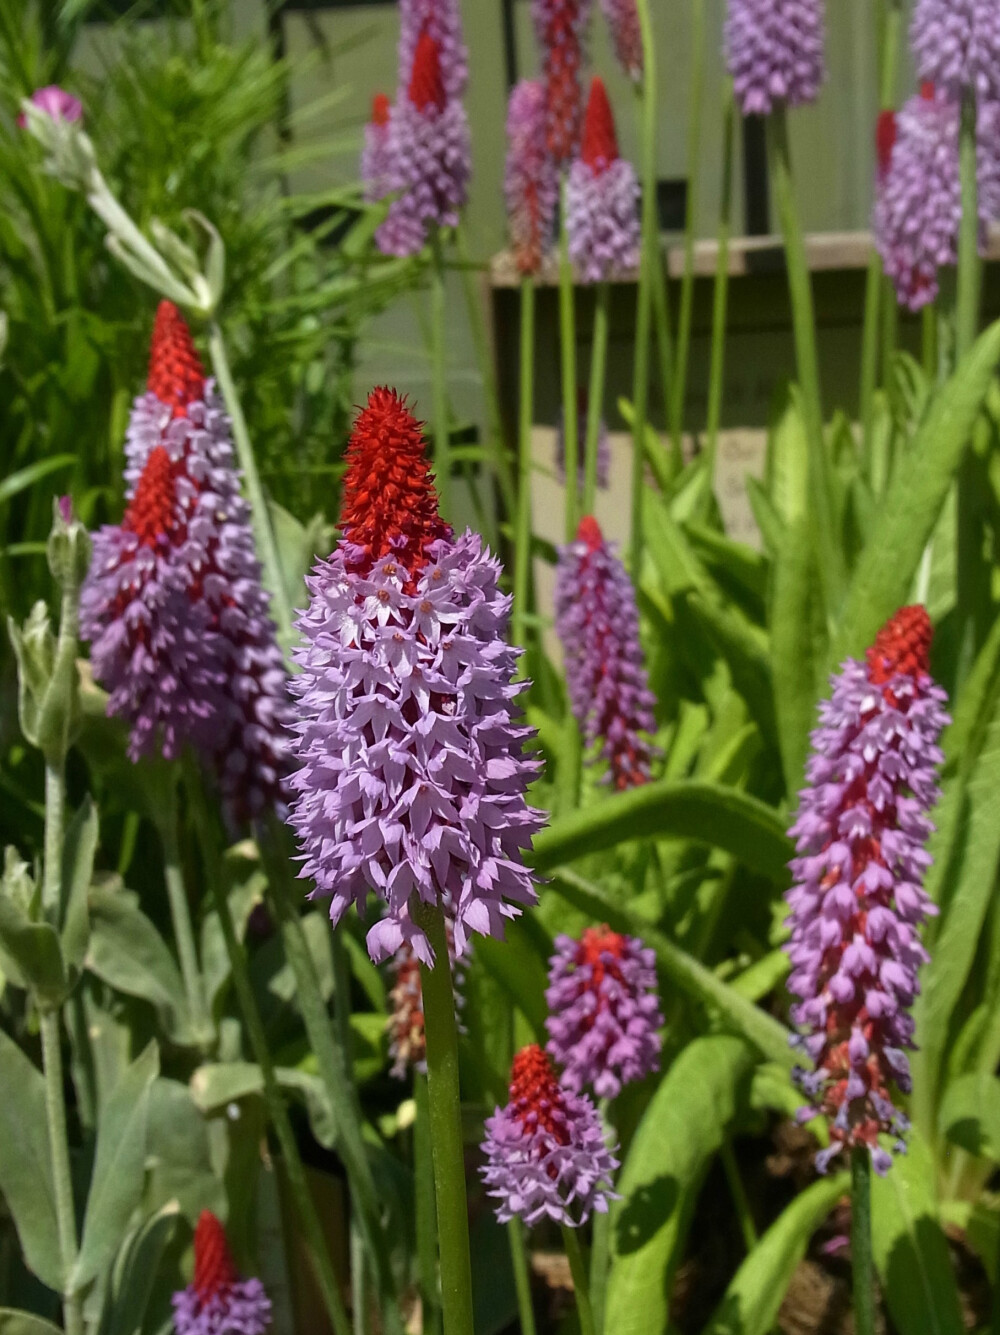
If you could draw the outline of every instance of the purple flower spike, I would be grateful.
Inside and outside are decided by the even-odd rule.
[[[994,0],[917,0],[911,21],[910,38],[919,77],[933,82],[956,99],[967,88],[973,88],[981,98],[1000,100],[1000,10]]]
[[[546,999],[550,1012],[547,1023],[550,1039],[546,1050],[563,1070],[562,1083],[579,1094],[589,1084],[599,1098],[615,1098],[623,1085],[641,1079],[659,1067],[660,1037],[657,1031],[663,1023],[658,1000],[654,953],[635,938],[621,935],[606,926],[586,929],[579,941],[565,935],[557,936],[550,964]]]
[[[409,942],[420,961],[432,961],[430,945],[412,912],[421,902],[453,910],[456,954],[464,955],[470,932],[501,936],[504,920],[537,899],[521,857],[543,819],[525,803],[525,791],[538,766],[520,753],[530,730],[516,724],[514,702],[525,686],[514,681],[517,652],[504,641],[510,598],[499,591],[500,567],[470,530],[456,540],[438,515],[420,426],[392,390],[376,389],[354,427],[344,488],[341,543],[309,580],[311,604],[298,623],[304,642],[295,656],[302,670],[291,685],[299,699],[297,797],[291,819],[305,854],[302,875],[315,879],[315,895],[331,898],[330,917],[336,924],[352,902],[362,909],[370,889],[386,902],[387,913],[368,933],[369,952],[377,962]]]
[[[583,282],[604,282],[637,266],[639,254],[639,189],[633,166],[619,157],[612,114],[603,81],[595,75],[587,105],[580,156],[572,163],[567,182],[567,229],[569,253]]]
[[[400,0],[400,36],[398,48],[399,89],[398,101],[404,101],[414,66],[417,48],[422,34],[426,32],[437,45],[440,55],[444,91],[448,100],[458,100],[464,96],[468,78],[468,55],[463,33],[458,0]]]
[[[79,99],[58,86],[51,85],[36,90],[30,97],[31,103],[56,121],[64,121],[68,123],[77,123],[83,119],[83,106]],[[17,119],[18,126],[23,129],[28,122],[22,112]]]
[[[607,781],[618,791],[649,781],[653,750],[644,735],[655,731],[654,698],[649,690],[638,634],[639,624],[635,594],[621,560],[604,539],[596,520],[587,515],[580,523],[577,541],[560,549],[556,580],[556,628],[564,650],[570,702],[588,747],[600,741],[599,757],[608,763]]]
[[[508,147],[505,168],[504,190],[511,244],[519,271],[524,274],[537,274],[552,236],[558,193],[558,183],[555,165],[546,147],[546,94],[544,85],[539,81],[523,80],[510,93],[506,128]]]
[[[729,0],[725,27],[725,54],[728,69],[733,78],[735,97],[743,115],[768,115],[779,105],[794,107],[815,102],[825,77],[825,6],[822,0]]]
[[[593,1211],[606,1214],[610,1200],[616,1198],[611,1181],[619,1163],[605,1144],[598,1114],[591,1100],[558,1083],[549,1060],[539,1046],[533,1044],[517,1053],[512,1066],[509,1104],[503,1109],[498,1108],[485,1124],[486,1133],[482,1147],[488,1163],[481,1170],[488,1194],[497,1200],[496,1213],[501,1224],[517,1216],[530,1226],[545,1218],[575,1228],[585,1223]]]
[[[936,741],[947,720],[944,692],[926,670],[932,629],[923,607],[906,607],[882,628],[864,663],[849,658],[833,681],[833,698],[822,705],[797,816],[791,830],[798,856],[790,863],[795,883],[787,896],[791,924],[789,992],[799,999],[790,1014],[804,1032],[796,1041],[815,1066],[796,1075],[811,1105],[799,1114],[803,1119],[822,1114],[829,1120],[831,1143],[816,1158],[822,1172],[841,1151],[867,1147],[877,1172],[885,1174],[892,1158],[878,1139],[891,1134],[899,1151],[908,1123],[891,1101],[890,1084],[908,1093],[911,1081],[906,1049],[912,1049],[914,1024],[909,1009],[919,989],[916,972],[928,957],[917,935],[922,920],[937,911],[921,886],[930,859],[925,847],[933,827],[928,815],[938,796],[935,770],[943,758]]]
[[[601,0],[601,7],[609,28],[616,57],[626,75],[635,83],[641,83],[644,66],[641,32],[635,0]]]
[[[175,1335],[265,1335],[271,1324],[271,1304],[259,1279],[239,1279],[221,1223],[212,1213],[206,1210],[200,1215],[194,1237],[195,1271],[192,1284],[172,1296]]]
[[[442,65],[442,53],[435,39],[425,29],[417,42],[408,90],[390,111],[386,149],[385,193],[396,195],[386,219],[375,234],[381,252],[402,257],[418,254],[426,242],[430,228],[457,226],[460,210],[466,200],[471,167],[471,153],[467,118],[461,102],[448,96]]]

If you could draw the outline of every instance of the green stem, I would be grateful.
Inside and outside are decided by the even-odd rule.
[[[422,1310],[422,1327],[426,1335],[441,1335],[441,1314],[436,1237],[434,1177],[427,1078],[425,1074],[414,1072],[414,1099],[416,1111],[413,1140],[414,1161],[415,1216],[418,1268]]]
[[[532,439],[534,384],[534,279],[528,276],[522,279],[520,294],[521,311],[518,440],[518,482],[514,560],[514,589],[512,639],[514,645],[524,647],[526,639],[526,617],[531,579],[532,475]]]
[[[871,1156],[867,1148],[857,1147],[852,1150],[851,1164],[852,1239],[851,1244],[855,1329],[856,1335],[875,1335],[874,1280],[872,1257],[871,1212]]]
[[[636,0],[636,10],[640,28],[644,65],[642,92],[641,169],[642,196],[640,268],[637,301],[633,401],[634,416],[631,503],[631,574],[637,587],[640,581],[643,546],[642,502],[645,473],[645,443],[649,386],[649,349],[653,285],[656,280],[656,264],[663,270],[660,260],[656,200],[656,90],[655,47],[648,0]]]
[[[593,513],[597,484],[599,435],[604,416],[606,365],[609,330],[609,286],[605,281],[597,285],[594,316],[592,348],[587,407],[586,432],[584,451],[584,485],[582,511],[585,515]]]
[[[65,818],[65,756],[45,761],[45,799],[44,860],[42,894],[42,906],[46,918],[58,930],[60,923],[62,872],[61,868],[64,838]]]
[[[718,247],[713,299],[712,339],[708,398],[706,464],[710,491],[714,486],[719,431],[723,398],[729,277],[729,246],[732,213],[735,107],[732,83],[727,81],[723,107],[723,164],[721,202],[718,235]]]
[[[768,158],[773,192],[781,223],[785,247],[793,329],[800,387],[802,395],[809,463],[810,488],[828,613],[834,613],[838,607],[845,580],[842,549],[837,539],[833,505],[834,481],[831,464],[825,449],[814,305],[804,239],[795,199],[789,147],[786,109],[782,106],[772,112],[767,121]]]
[[[578,522],[578,471],[579,453],[575,325],[574,274],[568,251],[566,192],[564,181],[561,216],[558,281],[559,285],[559,313],[565,476],[565,536],[568,543],[575,539]]]
[[[352,1218],[350,1228],[350,1242],[352,1317],[353,1335],[372,1335],[372,1328],[368,1282],[368,1272],[367,1249],[363,1235],[357,1225],[357,1221]]]
[[[208,1013],[204,984],[199,963],[188,897],[184,880],[177,835],[177,811],[175,778],[172,772],[168,779],[168,793],[165,800],[154,813],[163,851],[164,861],[163,868],[173,929],[189,1011],[197,1044],[204,1049],[210,1046],[215,1034]]]
[[[681,453],[690,351],[694,287],[694,239],[701,160],[700,143],[705,54],[704,27],[704,0],[692,0],[692,47],[689,95],[689,117],[687,155],[687,193],[685,219],[684,259],[675,368],[670,394],[670,426],[675,456]]]
[[[562,1224],[562,1237],[573,1281],[581,1335],[596,1335],[593,1312],[590,1297],[586,1267],[576,1228]]]
[[[524,1227],[520,1219],[515,1215],[507,1224],[516,1291],[521,1335],[536,1335],[536,1327],[531,1288],[530,1269]]]
[[[921,322],[922,340],[921,344],[923,369],[929,384],[934,385],[937,376],[938,358],[937,323],[937,314],[934,304],[928,304],[923,307],[921,314]]]
[[[979,231],[976,141],[976,101],[974,92],[970,87],[962,94],[959,156],[962,208],[958,247],[956,323],[956,361],[961,360],[975,342],[979,319],[982,277],[982,266],[978,249]]]
[[[322,1225],[309,1189],[295,1137],[276,1077],[263,1022],[254,995],[245,954],[236,934],[222,879],[212,867],[209,873],[214,901],[231,967],[234,986],[254,1054],[262,1073],[265,1103],[281,1149],[290,1186],[306,1241],[312,1257],[325,1306],[336,1335],[351,1335],[351,1327],[323,1233]]]
[[[432,406],[435,478],[442,516],[451,520],[451,466],[449,444],[446,355],[446,289],[445,268],[439,228],[432,228],[431,233],[430,305],[431,339]]]
[[[40,1016],[46,1109],[62,1275],[64,1285],[63,1312],[66,1335],[82,1335],[84,1328],[81,1296],[72,1287],[72,1274],[78,1256],[78,1244],[66,1121],[58,1010],[44,1009]]]
[[[291,609],[269,512],[258,470],[253,446],[232,375],[221,329],[216,320],[209,324],[209,352],[214,372],[231,421],[236,451],[250,506],[255,543],[263,568],[265,581],[271,597],[272,612],[278,627],[280,642],[287,653],[293,638]]]
[[[752,1252],[758,1241],[758,1235],[749,1201],[742,1180],[730,1140],[726,1138],[720,1150],[720,1155],[748,1255]]]
[[[859,411],[863,434],[862,455],[866,474],[869,470],[874,401],[878,375],[879,331],[880,302],[883,288],[881,258],[873,244],[870,254],[866,278],[864,313],[862,340],[862,356]]]
[[[590,1267],[590,1294],[596,1335],[601,1335],[605,1328],[605,1301],[610,1258],[610,1214],[606,1213],[594,1213],[592,1227]]]
[[[460,1100],[457,1028],[454,993],[442,910],[421,905],[420,922],[426,932],[435,956],[434,967],[421,964],[421,980],[425,1025],[428,1091],[436,1204],[444,1335],[473,1335],[473,1310],[470,1254]]]
[[[387,1330],[402,1331],[390,1264],[380,1224],[380,1210],[377,1190],[362,1136],[363,1119],[349,1058],[349,986],[340,941],[341,960],[334,954],[336,1021],[331,1023],[297,907],[297,898],[290,880],[290,865],[284,849],[285,832],[274,823],[261,842],[267,865],[270,899],[282,933],[285,954],[295,978],[297,1002],[337,1128],[336,1147],[346,1169],[359,1224],[371,1260]]]

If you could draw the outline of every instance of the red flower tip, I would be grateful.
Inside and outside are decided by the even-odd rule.
[[[522,1122],[541,1126],[561,1144],[567,1144],[569,1139],[561,1113],[563,1109],[562,1093],[549,1058],[539,1045],[531,1044],[517,1052],[512,1064],[510,1086],[510,1101],[515,1113]]]
[[[170,459],[165,446],[159,445],[151,451],[138,482],[133,498],[123,517],[122,526],[125,530],[136,534],[143,546],[155,547],[161,537],[168,536],[175,525],[173,471]]]
[[[900,674],[915,677],[926,675],[929,670],[929,651],[933,636],[932,626],[926,609],[920,605],[902,607],[879,631],[874,646],[867,651],[869,677],[873,684],[881,685]]]
[[[605,924],[597,928],[588,928],[584,930],[577,950],[576,959],[578,965],[589,965],[592,971],[591,987],[598,988],[607,972],[613,977],[620,977],[620,972],[617,966],[625,951],[625,937],[611,929]],[[612,957],[610,964],[604,959],[608,954]]]
[[[422,113],[433,105],[440,112],[444,110],[447,101],[442,75],[439,45],[425,28],[421,33],[416,46],[408,95],[411,102]]]
[[[897,139],[897,124],[895,111],[890,110],[883,110],[878,117],[876,127],[876,148],[878,169],[880,176],[884,176],[890,166],[892,154]]]
[[[361,558],[348,557],[351,572],[366,575],[377,561],[392,553],[412,578],[428,560],[427,548],[435,541],[452,536],[452,530],[440,517],[421,425],[408,410],[406,402],[394,389],[379,387],[371,390],[366,407],[358,414],[347,451],[340,525],[344,541],[364,549]]]
[[[204,398],[205,372],[194,346],[189,329],[178,309],[172,302],[162,300],[158,306],[152,337],[147,388],[162,402],[172,407],[174,417],[185,417],[190,402]]]
[[[373,97],[371,117],[371,123],[376,126],[383,127],[388,124],[390,113],[390,101],[386,93],[378,93]]]
[[[582,160],[596,173],[602,172],[619,157],[613,114],[603,80],[598,76],[593,77],[585,113],[581,150]]]
[[[580,521],[577,532],[577,541],[584,542],[590,552],[598,550],[603,542],[603,536],[596,518],[591,515],[586,515]]]
[[[934,99],[936,91],[934,82],[930,81],[923,81],[920,86],[920,96],[923,100],[930,101]]]
[[[212,1212],[204,1209],[199,1216],[194,1237],[195,1264],[193,1286],[199,1298],[204,1301],[238,1281],[238,1274],[230,1251],[222,1224]]]

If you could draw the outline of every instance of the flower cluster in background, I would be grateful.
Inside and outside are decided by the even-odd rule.
[[[636,267],[639,255],[639,187],[632,164],[619,157],[613,116],[603,80],[594,76],[588,99],[579,156],[572,162],[567,182],[566,199],[569,254],[582,281],[591,283],[604,281]]]
[[[214,1214],[205,1209],[199,1217],[194,1236],[195,1269],[191,1285],[173,1295],[174,1329],[177,1335],[264,1335],[271,1325],[271,1304],[259,1279],[241,1279],[234,1263],[222,1224]]]
[[[725,50],[728,69],[733,79],[736,101],[744,115],[768,115],[780,106],[795,107],[815,102],[825,77],[825,0],[729,0],[725,25]]]

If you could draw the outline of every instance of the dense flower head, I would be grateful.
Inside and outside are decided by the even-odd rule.
[[[654,731],[654,698],[650,692],[639,639],[639,619],[634,590],[616,550],[604,539],[596,520],[588,515],[581,520],[576,541],[559,549],[555,595],[556,627],[564,652],[570,703],[588,748],[599,742],[598,758],[607,762],[607,781],[618,791],[649,781],[653,750],[646,735]]]
[[[638,182],[632,165],[619,157],[612,112],[603,81],[595,75],[588,100],[580,153],[571,166],[566,193],[568,248],[581,279],[586,282],[602,282],[638,265],[640,231]]]
[[[195,1268],[192,1284],[173,1295],[174,1329],[177,1335],[264,1335],[271,1325],[271,1304],[259,1279],[240,1280],[230,1252],[223,1227],[214,1214],[206,1210],[200,1214],[194,1236]]]
[[[154,330],[148,392],[134,404],[126,446],[128,506],[120,526],[104,526],[94,537],[94,555],[81,598],[81,631],[91,642],[95,677],[110,690],[109,710],[131,723],[130,753],[135,757],[159,746],[169,758],[189,741],[213,760],[230,815],[240,819],[281,804],[289,760],[287,679],[257,561],[247,505],[241,494],[228,421],[212,381],[206,379],[182,317],[170,303],[162,303]]]
[[[744,115],[768,115],[780,104],[792,107],[815,102],[825,75],[825,0],[729,0],[725,28],[725,55],[728,69],[733,78],[736,101]]]
[[[344,488],[343,536],[331,558],[318,564],[309,582],[310,606],[298,621],[304,642],[296,655],[301,671],[291,684],[298,698],[296,800],[290,819],[303,848],[303,875],[316,881],[314,895],[331,898],[330,917],[336,924],[352,902],[363,908],[369,889],[385,901],[386,913],[368,932],[369,952],[378,961],[409,941],[419,960],[431,962],[431,945],[418,921],[418,904],[447,905],[454,913],[455,951],[464,954],[470,931],[501,936],[503,921],[537,898],[521,857],[543,818],[525,804],[525,788],[538,767],[520,754],[529,730],[517,724],[514,702],[525,686],[514,681],[517,652],[503,641],[511,599],[499,591],[500,566],[471,531],[456,539],[438,515],[427,464],[415,448],[421,430],[395,392],[375,390],[355,429]]]
[[[938,269],[956,264],[961,205],[958,158],[959,136],[959,107],[934,84],[925,84],[918,95],[909,100],[895,118],[895,136],[888,150],[888,161],[878,175],[874,216],[875,240],[886,272],[894,284],[899,302],[915,312],[936,298],[939,286]],[[1000,104],[983,102],[978,109],[978,204],[983,241],[986,221],[1000,216],[1000,125]]]
[[[390,167],[389,144],[389,128],[391,105],[385,93],[378,93],[373,99],[371,118],[365,127],[360,171],[364,189],[365,200],[371,203],[383,199],[389,192],[388,184]]]
[[[582,490],[585,479],[585,448],[588,425],[589,404],[588,393],[585,387],[579,386],[577,393],[577,469],[578,487]],[[602,415],[598,426],[596,472],[597,487],[607,489],[610,479],[611,447],[606,423]],[[565,463],[566,451],[565,416],[560,410],[555,439],[555,465],[560,482],[565,484]]]
[[[83,107],[80,100],[57,85],[50,85],[35,90],[30,97],[30,102],[53,119],[73,123],[81,122],[83,116]],[[16,121],[20,128],[25,128],[27,121],[24,113],[20,113]]]
[[[507,154],[505,166],[504,190],[511,245],[519,272],[526,274],[538,273],[552,234],[558,193],[558,183],[555,165],[546,147],[546,103],[544,86],[540,81],[522,80],[510,92],[507,120]]]
[[[636,0],[601,0],[601,7],[609,28],[615,55],[625,74],[637,84],[643,77],[644,62],[641,32],[636,4]]]
[[[398,48],[399,92],[400,99],[412,83],[417,47],[423,35],[432,38],[440,54],[439,67],[447,100],[459,99],[464,95],[468,77],[468,57],[463,35],[458,0],[400,0],[400,36]]]
[[[423,248],[431,228],[456,226],[466,198],[471,166],[469,131],[464,108],[457,97],[449,96],[441,46],[428,28],[422,29],[415,44],[412,67],[403,92],[390,112],[385,147],[385,193],[395,195],[387,216],[376,232],[376,242],[383,253],[401,256],[415,255]]]
[[[822,1113],[830,1122],[831,1144],[816,1157],[822,1172],[840,1151],[866,1146],[877,1172],[887,1172],[892,1158],[879,1142],[880,1134],[893,1135],[900,1150],[908,1122],[892,1101],[890,1085],[909,1092],[910,1074],[906,1050],[914,1047],[910,1006],[919,989],[916,971],[928,959],[917,932],[925,917],[937,911],[921,886],[930,859],[925,847],[933,827],[927,815],[938,798],[935,769],[943,759],[936,741],[946,721],[945,694],[928,673],[931,624],[923,607],[907,607],[887,622],[863,662],[848,658],[833,680],[832,700],[822,703],[798,813],[790,832],[798,853],[791,866],[795,884],[788,894],[791,930],[789,991],[799,1000],[790,1014],[804,1033],[795,1040],[815,1065],[796,1074],[811,1106],[802,1111],[803,1120]]]
[[[623,1085],[640,1079],[658,1069],[661,1041],[657,1030],[664,1024],[658,1002],[654,952],[636,938],[617,933],[606,926],[585,929],[579,941],[563,933],[555,939],[555,951],[549,963],[549,985],[545,996],[549,1010],[547,1051],[563,1070],[562,1083],[577,1092],[590,1085],[599,1098],[615,1098]]]
[[[982,98],[1000,100],[1000,10],[994,0],[917,0],[912,16],[910,32],[911,45],[919,76],[934,83],[956,98],[966,88],[974,89]]]
[[[542,50],[543,69],[546,94],[547,148],[557,167],[567,163],[575,153],[579,135],[582,101],[579,74],[583,57],[583,38],[590,16],[591,0],[532,0],[532,13],[538,41]]]
[[[518,1216],[530,1226],[544,1218],[575,1228],[585,1222],[594,1210],[604,1214],[614,1194],[611,1181],[619,1163],[605,1143],[599,1116],[592,1100],[559,1083],[548,1057],[538,1045],[529,1045],[516,1055],[512,1067],[508,1105],[486,1120],[483,1149],[487,1162],[481,1171],[489,1195],[497,1200],[496,1213],[501,1223]]]

